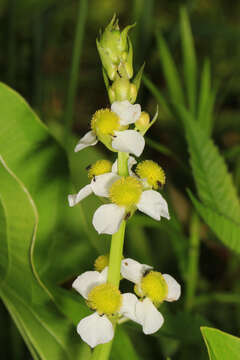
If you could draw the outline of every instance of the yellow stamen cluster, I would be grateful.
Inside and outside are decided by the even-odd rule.
[[[133,177],[129,176],[127,177],[123,177],[116,181],[111,187],[109,192],[111,201],[114,203],[119,206],[123,206],[127,208],[131,208],[131,207],[136,205],[138,202],[142,193],[142,185],[140,181]]]
[[[120,129],[120,120],[118,116],[113,112],[109,109],[105,108],[107,109],[102,109],[97,111],[93,116],[91,122],[91,127],[94,132],[98,135],[114,135],[114,131],[116,131]]]
[[[101,272],[107,265],[108,267],[109,261],[109,254],[104,254],[106,255],[102,255],[98,256],[94,263],[94,266],[95,270]]]
[[[112,166],[112,162],[111,162],[107,160],[98,160],[98,161],[91,165],[89,170],[88,171],[88,177],[91,179],[95,176],[101,175],[105,173],[111,172]]]
[[[120,292],[117,287],[111,284],[107,283],[103,284],[102,284],[95,287],[89,292],[88,297],[88,304],[91,309],[96,310],[99,314],[103,314],[110,315],[114,314],[120,309],[122,302],[122,297]]]
[[[136,168],[136,174],[142,179],[146,179],[149,185],[153,187],[155,189],[157,189],[165,184],[165,174],[163,170],[158,164],[151,160],[146,160],[144,161],[139,163]]]
[[[160,272],[152,271],[150,271],[147,275],[142,277],[141,284],[140,284],[143,295],[151,299],[152,302],[158,305],[159,304],[166,298],[168,291],[167,283]]]

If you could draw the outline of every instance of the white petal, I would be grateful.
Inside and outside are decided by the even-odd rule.
[[[80,139],[75,148],[74,151],[77,152],[89,146],[91,146],[96,145],[98,141],[94,132],[93,131],[89,131]]]
[[[103,316],[98,315],[96,311],[95,313],[82,319],[79,323],[77,327],[77,331],[83,341],[85,341],[88,345],[92,347],[92,348],[100,344],[103,344],[108,342],[112,340],[114,335],[114,330],[112,324],[108,318],[105,315]]]
[[[130,156],[129,155],[128,162],[128,171],[130,176],[134,176],[135,175],[132,171],[132,166],[136,164],[137,162],[134,157]],[[113,163],[112,168],[112,172],[116,174],[117,174],[118,170],[117,165],[118,167],[118,160],[117,160]]]
[[[108,270],[108,266],[106,266],[100,273],[102,277],[104,280],[104,282],[107,282]]]
[[[165,299],[165,300],[170,302],[178,300],[181,294],[181,287],[179,283],[170,275],[166,274],[163,274],[163,276],[166,282],[167,282],[168,288],[168,293],[166,298]]]
[[[92,190],[97,196],[108,197],[109,195],[109,189],[114,182],[119,179],[119,176],[111,172],[96,176],[93,180],[92,178],[91,185]]]
[[[118,101],[114,102],[111,106],[111,110],[117,114],[119,116],[121,125],[126,125],[130,124],[135,123],[138,118],[140,117],[141,113],[141,107],[138,103],[133,105],[127,100],[123,100],[125,101]]]
[[[130,293],[124,293],[126,294],[122,294],[122,305],[119,311],[119,313],[125,317],[130,319],[136,322],[136,305],[138,301],[138,299],[134,294]]]
[[[115,137],[113,138],[112,145],[113,148],[119,151],[124,152],[130,153],[136,156],[140,156],[142,153],[145,145],[145,141],[143,136],[138,132],[134,130],[126,130],[122,131],[115,131],[114,133]]]
[[[82,200],[88,196],[92,193],[92,188],[89,184],[84,187],[76,194],[74,194],[68,195],[68,198],[69,206],[72,207],[79,203]]]
[[[121,261],[121,275],[126,279],[136,284],[140,283],[142,277],[146,271],[152,269],[152,267],[148,265],[144,264],[142,264],[130,258],[128,258]]]
[[[138,163],[137,162],[135,158],[131,156],[129,156],[128,161],[128,167],[129,175],[132,176],[136,176],[134,172],[131,170],[134,165]]]
[[[139,322],[142,326],[143,328],[143,332],[146,334],[150,334],[154,333],[160,329],[164,322],[164,319],[162,315],[148,298],[147,298],[142,301],[143,302],[139,301],[136,305],[136,317]]]
[[[104,233],[105,234],[109,234],[111,235],[118,231],[120,225],[125,215],[125,209],[114,204],[106,204],[99,207],[94,214],[93,219],[93,225],[98,233],[100,234]]]
[[[145,190],[147,191],[143,191],[142,195],[141,195],[139,203],[137,204],[137,208],[144,213],[148,215],[156,220],[160,220],[161,216],[166,218],[169,220],[170,218],[168,210],[168,206],[166,200],[157,191],[151,190]]]
[[[87,271],[77,277],[74,281],[72,285],[72,287],[76,290],[86,299],[87,299],[88,294],[91,290],[94,287],[101,284],[106,282],[106,281],[105,277],[101,275],[102,274],[97,271]]]

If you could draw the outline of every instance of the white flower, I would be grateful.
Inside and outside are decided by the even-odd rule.
[[[109,204],[102,205],[98,208],[94,214],[93,219],[93,225],[99,234],[103,233],[108,234],[113,234],[118,231],[119,227],[121,223],[124,219],[126,215],[126,208],[113,203]],[[152,190],[146,190],[142,192],[138,202],[135,205],[137,209],[153,218],[154,219],[159,221],[163,217],[170,219],[167,202],[162,196],[161,194],[156,191]]]
[[[121,264],[121,275],[126,279],[136,284],[136,290],[138,295],[144,298],[143,300],[132,299],[132,302],[135,301],[135,317],[132,317],[132,319],[142,325],[144,334],[151,334],[159,330],[162,325],[164,321],[162,314],[158,311],[153,302],[151,298],[146,296],[144,289],[146,292],[146,284],[143,286],[142,280],[151,269],[149,265],[142,264],[132,259],[128,258],[123,260]],[[171,302],[178,300],[181,294],[181,287],[173,277],[167,274],[160,275],[160,273],[154,272],[164,279],[160,281],[165,281],[163,294],[159,294],[159,299]],[[156,289],[156,282],[152,284]],[[149,288],[151,285],[150,280],[148,284]]]
[[[133,105],[127,100],[123,100],[125,101],[115,101],[111,106],[111,110],[116,113],[119,117],[122,125],[126,125],[134,123],[137,121],[141,114],[141,107],[138,103]]]
[[[112,148],[118,151],[130,153],[136,156],[140,156],[142,153],[145,145],[145,141],[143,136],[139,132],[135,130],[128,129],[120,131],[114,130],[112,134],[113,138],[112,143]],[[138,103],[133,105],[126,100],[119,102],[114,102],[111,107],[112,112],[118,115],[119,121],[120,126],[127,126],[131,124],[135,123],[141,114],[141,107]],[[77,152],[89,146],[97,145],[98,139],[95,131],[91,130],[82,137],[77,144],[74,151]]]
[[[80,336],[87,344],[93,348],[99,344],[103,344],[108,342],[112,340],[114,335],[114,329],[112,323],[106,314],[99,314],[97,311],[92,314],[84,318],[78,323],[77,327],[77,331]],[[82,274],[73,282],[72,286],[76,290],[87,300],[90,292],[99,285],[106,283],[107,277],[108,267],[106,267],[101,273],[96,271],[88,271]],[[132,296],[135,300],[135,295],[127,293],[121,295],[122,303],[121,308],[116,312],[121,316],[128,317],[134,319],[135,317],[135,301],[132,301]]]
[[[68,195],[68,198],[69,206],[72,207],[76,205],[85,198],[89,196],[89,195],[93,193],[98,196],[103,197],[108,197],[109,195],[109,189],[113,183],[114,182],[118,179],[120,178],[117,174],[118,171],[117,166],[117,159],[112,166],[112,171],[107,173],[102,174],[97,176],[94,176],[90,183],[82,188],[77,194],[74,194]],[[128,159],[128,169],[130,174],[134,174],[133,173],[131,169],[134,164],[136,164],[136,162],[135,158],[130,156]]]
[[[69,206],[73,207],[85,198],[89,196],[89,195],[93,193],[98,196],[103,197],[108,197],[108,190],[112,183],[116,181],[119,177],[117,174],[110,172],[111,173],[106,173],[101,175],[95,176],[88,185],[84,186],[77,194],[74,194],[68,195],[68,198]]]

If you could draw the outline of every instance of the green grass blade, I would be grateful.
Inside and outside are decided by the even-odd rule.
[[[211,89],[211,80],[210,63],[208,59],[206,59],[204,63],[204,64],[201,76],[200,89],[198,108],[198,120],[201,125],[206,131],[206,133],[210,134],[212,129],[212,111],[214,103],[215,97],[215,91]]]
[[[78,81],[79,81],[79,66],[80,58],[82,51],[82,46],[84,34],[86,19],[87,15],[88,1],[86,0],[79,0],[77,20],[77,24],[74,43],[73,51],[71,68],[70,73],[69,85],[67,94],[67,98],[65,116],[66,133],[70,131],[73,123],[74,102],[76,94]]]
[[[159,56],[162,66],[164,74],[167,84],[171,99],[172,103],[177,103],[184,104],[184,97],[182,88],[177,68],[175,64],[171,54],[166,43],[166,42],[163,37],[159,32],[157,35],[157,44],[158,48]]]
[[[203,68],[201,76],[200,85],[199,101],[198,108],[198,119],[200,123],[204,121],[205,114],[209,96],[210,95],[211,87],[211,82],[210,63],[208,58],[204,62]]]
[[[143,76],[143,82],[144,84],[156,99],[159,105],[163,111],[167,115],[171,115],[171,110],[166,100],[158,88],[153,83],[149,78],[148,76],[144,75]]]
[[[197,92],[196,94],[197,88],[197,65],[193,38],[190,24],[186,9],[181,7],[180,14],[180,22],[181,38],[182,44],[183,62],[185,82],[187,92],[188,100],[188,104],[192,114],[195,114],[196,104]]]

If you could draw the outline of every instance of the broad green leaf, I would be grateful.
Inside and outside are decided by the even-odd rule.
[[[0,101],[1,111],[0,124],[1,128],[0,139],[0,153],[13,171],[23,182],[31,194],[38,210],[39,216],[39,226],[34,257],[39,274],[48,280],[61,281],[80,272],[80,259],[86,259],[88,248],[92,250],[95,243],[100,252],[103,242],[99,241],[96,231],[92,229],[90,244],[86,231],[91,225],[91,212],[98,206],[94,196],[82,203],[86,210],[85,215],[80,204],[75,208],[68,208],[67,195],[72,191],[70,187],[71,183],[68,161],[65,151],[49,132],[47,128],[39,119],[22,97],[4,84],[0,84]],[[85,163],[90,161],[96,157],[94,150],[88,152],[88,158],[83,151],[75,155],[72,144],[71,169],[74,162],[74,168],[78,169],[78,180],[74,179],[75,183],[81,187],[89,181],[84,167]],[[64,265],[59,259],[64,253]],[[79,191],[78,186],[74,191]],[[97,254],[96,250],[93,256]]]
[[[238,253],[240,253],[240,224],[233,221],[229,218],[217,212],[209,207],[205,206],[201,203],[190,193],[191,199],[197,211],[204,220],[220,240],[229,248]]]
[[[195,51],[194,47],[194,43],[189,20],[186,9],[181,7],[180,14],[180,23],[181,37],[182,45],[183,59],[184,75],[186,87],[188,98],[188,103],[192,114],[194,114],[196,106],[197,74],[197,67]]]
[[[225,332],[221,331],[217,329],[206,327],[201,327],[201,331],[205,342],[207,347],[209,358],[211,360],[236,360],[240,358],[240,338],[231,335]]]
[[[0,228],[1,234],[1,238],[5,237],[4,242],[7,243],[7,247],[1,247],[1,251],[9,259],[6,272],[1,282],[0,295],[5,305],[16,320],[17,325],[25,340],[30,346],[30,350],[35,358],[38,358],[36,354],[42,359],[71,359],[73,355],[78,349],[78,338],[74,333],[74,329],[70,321],[63,317],[58,310],[52,300],[51,295],[41,281],[36,279],[37,276],[35,268],[31,266],[30,259],[33,249],[39,222],[37,209],[31,196],[27,189],[7,165],[3,158],[0,156],[0,197],[1,205],[4,209],[5,225],[5,229]]]
[[[235,222],[240,224],[240,205],[236,190],[233,184],[231,175],[228,171],[225,163],[217,148],[198,123],[194,121],[190,113],[186,111],[183,107],[177,106],[179,114],[184,124],[190,156],[190,158],[194,178],[199,196],[204,205],[212,209],[215,209],[218,214],[221,214]]]
[[[181,83],[179,77],[178,71],[175,64],[167,45],[164,39],[160,33],[158,33],[157,36],[157,41],[159,56],[162,66],[163,70],[166,80],[171,99],[172,102],[177,103],[184,104],[184,97],[182,88]]]

